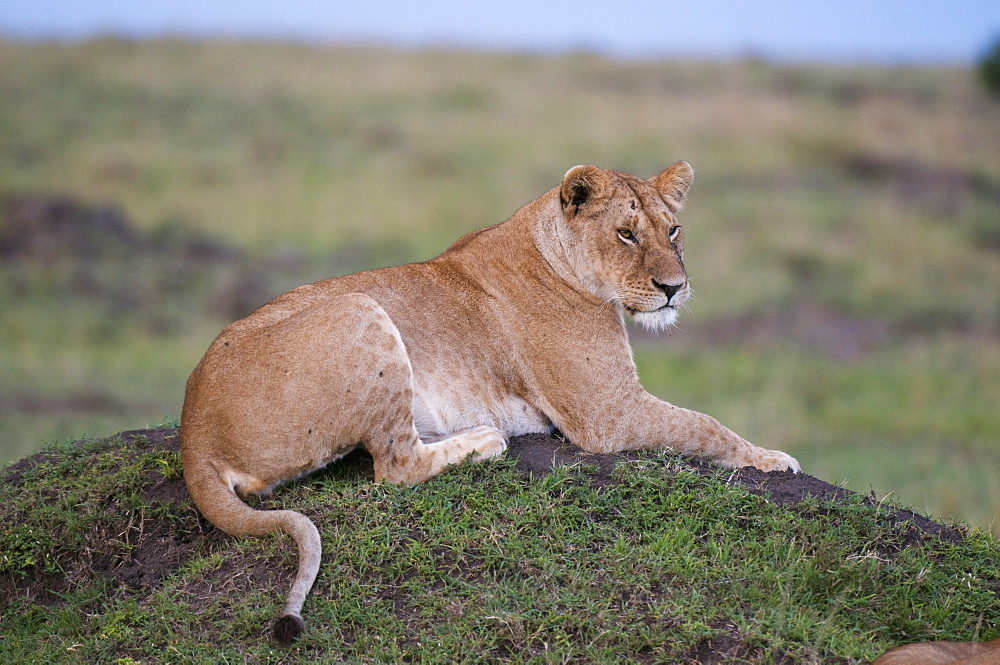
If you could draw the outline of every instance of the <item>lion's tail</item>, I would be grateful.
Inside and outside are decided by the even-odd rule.
[[[194,503],[208,520],[217,527],[234,536],[261,535],[277,532],[287,533],[296,541],[299,555],[298,571],[287,597],[283,615],[273,625],[273,634],[277,640],[284,643],[291,642],[305,627],[300,611],[317,575],[321,558],[321,540],[317,529],[311,520],[301,513],[288,510],[255,510],[246,505],[235,492],[232,476],[227,470],[221,470],[208,459],[188,454],[184,460],[184,476]]]

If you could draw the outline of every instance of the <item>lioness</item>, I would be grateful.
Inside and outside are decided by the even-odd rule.
[[[875,660],[871,665],[998,665],[1000,661],[1000,638],[987,642],[931,642],[915,643],[897,647],[887,652]]]
[[[787,454],[755,447],[709,416],[667,404],[644,391],[638,380],[622,315],[626,312],[649,330],[670,328],[691,292],[683,262],[682,230],[675,216],[693,179],[692,167],[681,160],[649,180],[590,166],[573,167],[560,185],[518,211],[504,223],[466,235],[437,258],[427,262],[348,275],[296,288],[222,330],[188,380],[181,424],[184,475],[193,500],[208,520],[231,535],[289,532],[299,545],[299,569],[273,633],[281,641],[291,641],[302,629],[301,606],[318,573],[322,545],[316,527],[305,515],[287,510],[252,510],[236,496],[267,492],[276,485],[323,467],[361,445],[373,456],[376,481],[418,483],[471,456],[481,461],[504,453],[506,437],[558,429],[576,445],[594,453],[658,447],[711,458],[725,466],[799,470],[798,462]]]

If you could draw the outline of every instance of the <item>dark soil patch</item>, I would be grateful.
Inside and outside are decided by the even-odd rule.
[[[701,644],[691,657],[690,662],[700,665],[720,665],[724,663],[759,662],[764,662],[764,654],[759,646],[752,647],[748,645],[738,626],[729,622],[718,622],[709,624],[715,629],[720,631],[719,635]],[[773,654],[770,661],[778,665],[785,665],[794,661],[786,657],[778,657]]]
[[[183,477],[169,478],[158,476],[143,487],[143,498],[152,504],[172,508],[176,512],[190,512],[191,517],[197,520],[198,532],[190,531],[191,520],[185,520],[183,525],[175,521],[160,519],[145,520],[139,527],[134,550],[128,558],[115,561],[106,574],[119,585],[126,585],[132,588],[144,588],[157,585],[166,576],[186,563],[193,557],[226,541],[227,536],[204,519],[192,506]],[[126,444],[134,446],[139,453],[159,449],[179,451],[180,440],[175,429],[132,430],[119,435]]]
[[[81,582],[98,575],[109,579],[115,587],[137,589],[155,586],[197,554],[201,554],[225,542],[228,537],[201,517],[191,504],[183,477],[168,478],[156,473],[146,473],[141,486],[144,499],[155,509],[163,507],[169,515],[183,515],[184,519],[155,517],[147,514],[138,517],[122,514],[120,521],[96,527],[87,535],[87,545],[61,561],[62,571],[58,573],[37,572],[27,575],[0,574],[0,607],[21,596],[42,604],[61,602],[58,594],[66,592]],[[136,456],[155,450],[179,451],[179,440],[176,429],[130,430],[105,440],[109,446],[122,446]],[[4,481],[16,486],[22,483],[26,474],[37,465],[52,461],[59,454],[43,452],[24,459],[9,467]]]

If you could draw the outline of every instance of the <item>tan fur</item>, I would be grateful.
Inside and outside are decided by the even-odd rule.
[[[876,659],[872,665],[1000,665],[1000,638],[987,642],[930,642],[910,644],[894,648]]]
[[[320,540],[312,521],[297,512],[251,510],[236,496],[268,491],[277,484],[320,468],[362,444],[373,456],[377,481],[416,484],[471,455],[480,460],[502,454],[506,437],[558,429],[578,446],[593,453],[659,447],[711,458],[725,466],[799,470],[796,461],[784,453],[756,448],[708,416],[670,405],[645,392],[639,384],[623,320],[625,311],[651,329],[667,329],[690,294],[676,214],[694,177],[689,164],[681,161],[649,180],[585,165],[571,169],[560,185],[521,209],[508,222],[469,234],[432,261],[350,275],[303,286],[285,294],[222,331],[189,379],[181,422],[184,474],[194,501],[211,523],[234,535],[287,531],[297,540],[300,567],[276,631],[280,639],[290,639],[302,628],[300,609],[319,568]]]

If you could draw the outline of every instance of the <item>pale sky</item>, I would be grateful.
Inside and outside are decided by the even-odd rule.
[[[107,35],[138,37],[167,35],[194,36],[257,37],[318,41],[361,41],[403,46],[441,46],[549,52],[588,50],[623,57],[740,57],[750,54],[783,60],[870,61],[881,63],[973,63],[1000,33],[1000,0],[758,0],[754,2],[714,0],[619,0],[537,0],[530,2],[477,2],[473,0],[296,0],[280,2],[253,0],[1,0],[0,5],[0,36],[31,39],[42,38],[76,39]]]

